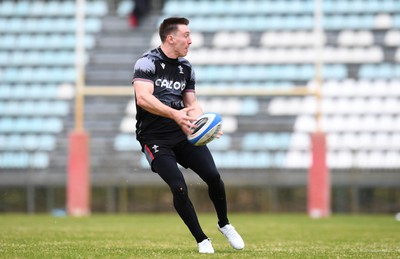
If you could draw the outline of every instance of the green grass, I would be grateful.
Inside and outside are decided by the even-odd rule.
[[[218,258],[400,258],[400,222],[394,220],[394,216],[339,216],[335,215],[327,219],[312,220],[305,215],[271,214],[231,214],[230,219],[245,240],[246,246],[243,251],[234,251],[216,228],[216,219],[214,214],[199,214],[200,221],[205,231],[212,240],[216,253],[212,255],[199,255],[197,245],[176,213],[168,214],[95,215],[81,218],[64,217],[53,217],[49,215],[30,215],[0,214],[0,258],[191,258],[203,258],[207,257]]]

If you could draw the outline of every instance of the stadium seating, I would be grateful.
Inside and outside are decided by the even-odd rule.
[[[74,52],[76,43],[75,31],[76,23],[75,19],[76,5],[75,1],[33,1],[23,0],[19,1],[0,1],[0,117],[0,169],[44,169],[50,167],[50,153],[57,148],[57,138],[65,131],[64,120],[70,113],[70,101],[74,94],[73,87],[69,84],[74,83],[76,77]],[[92,49],[95,45],[95,34],[101,30],[101,19],[108,11],[106,1],[86,1],[85,46],[87,50]]]

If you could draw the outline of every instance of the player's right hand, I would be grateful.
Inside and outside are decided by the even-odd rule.
[[[195,122],[197,118],[193,117],[192,117],[188,115],[190,111],[194,110],[194,107],[189,107],[191,108],[184,108],[180,110],[176,110],[174,117],[175,122],[180,126],[182,130],[186,135],[190,135],[196,127],[197,126],[193,123]]]

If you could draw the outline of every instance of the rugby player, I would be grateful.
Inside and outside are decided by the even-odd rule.
[[[171,17],[164,20],[159,27],[159,34],[161,41],[160,46],[147,52],[135,63],[132,83],[134,87],[136,105],[137,111],[136,136],[149,163],[152,171],[158,174],[169,186],[173,196],[173,205],[179,215],[188,228],[198,244],[199,253],[215,253],[211,242],[200,226],[196,212],[188,195],[188,189],[183,175],[178,166],[178,163],[185,168],[190,168],[207,184],[209,196],[215,208],[218,219],[217,227],[227,238],[232,247],[239,250],[244,248],[244,241],[228,220],[227,211],[227,204],[224,184],[214,162],[213,158],[207,146],[194,146],[188,142],[187,135],[191,134],[194,127],[193,123],[203,112],[195,95],[195,75],[192,65],[185,58],[192,42],[187,18]]]

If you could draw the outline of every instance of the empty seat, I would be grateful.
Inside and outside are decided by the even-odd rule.
[[[29,168],[30,164],[29,165],[30,157],[30,156],[28,152],[0,152],[0,168],[15,169]]]
[[[238,32],[217,32],[214,36],[213,41],[213,45],[216,47],[246,47],[249,45],[250,41],[250,36],[248,33],[244,32],[236,31]]]
[[[129,15],[132,11],[134,7],[134,1],[129,0],[125,0],[123,1],[119,1],[117,9],[117,12],[118,16],[125,17]],[[167,4],[164,5],[167,6]],[[164,8],[166,8],[165,6]]]
[[[39,168],[45,168],[49,166],[49,155],[44,152],[36,152],[32,153],[24,152],[0,152],[0,168],[11,169],[16,169]]]
[[[12,15],[15,11],[17,3],[13,1],[1,1],[0,4],[0,15],[3,16],[8,16]]]
[[[17,117],[19,118],[2,117],[0,120],[0,132],[7,133],[25,133],[23,132],[30,133],[28,132],[37,133],[60,133],[63,129],[63,124],[61,119],[57,118],[41,118],[37,117],[31,118]]]
[[[120,124],[120,131],[126,133],[134,133],[136,129],[135,127],[136,123],[136,119],[133,117],[128,116],[123,118]]]
[[[31,67],[24,67],[20,68],[14,67],[9,67],[4,70],[3,79],[5,82],[22,83],[58,83],[75,82],[75,68],[71,67],[64,68],[58,67],[50,67],[52,68],[42,67],[33,68]]]
[[[0,150],[20,150],[33,151],[37,150],[48,151],[54,150],[56,143],[56,138],[52,135],[31,135],[33,134],[23,135],[12,134],[10,135],[0,135]]]
[[[213,153],[214,159],[216,163],[217,167],[224,168],[267,168],[271,166],[271,162],[272,160],[270,155],[266,152],[249,152],[227,151],[222,153],[217,151]]]
[[[46,168],[49,166],[50,162],[49,156],[48,153],[40,152],[36,152],[31,156],[30,163],[30,167],[35,168]]]
[[[290,133],[258,133],[254,132],[252,133],[248,133],[243,137],[242,144],[242,148],[246,150],[273,150],[282,149],[286,150],[290,147],[291,137]]]
[[[295,151],[289,151],[287,154],[285,167],[288,168],[309,168],[311,164],[311,157],[309,152]]]
[[[100,17],[106,15],[108,11],[107,1],[96,0],[94,1],[86,1],[87,8],[85,10],[86,15],[89,16]]]
[[[347,30],[340,32],[338,38],[338,42],[340,45],[349,46],[366,46],[373,45],[374,41],[373,34],[369,31],[350,31]]]
[[[296,132],[297,133],[292,133],[290,138],[289,149],[295,149],[293,150],[302,149],[306,150],[310,148],[310,136],[308,135],[309,134]]]
[[[265,47],[282,46],[313,46],[317,36],[313,32],[303,31],[281,31],[283,32],[275,31],[267,31],[262,34],[260,40],[260,45]],[[326,37],[327,36],[323,35],[322,42],[323,44],[326,40]]]
[[[374,27],[376,29],[390,29],[392,26],[392,18],[390,14],[384,13],[382,13],[375,16]]]
[[[390,152],[386,152],[385,155],[384,159],[381,164],[382,167],[385,168],[399,168],[400,166],[400,152],[398,151],[388,151]]]
[[[371,64],[366,65],[362,65],[360,68],[359,75],[360,78],[377,79],[377,78],[382,79],[400,78],[400,66],[397,64],[382,63],[384,64],[371,65]]]
[[[210,150],[229,150],[231,146],[232,138],[229,134],[225,134],[219,139],[217,139],[213,141],[206,145],[208,146]]]
[[[351,152],[352,151],[343,150],[342,151],[334,152],[333,151],[327,152],[327,164],[329,168],[341,169],[346,168],[352,168],[353,166],[353,156]]]
[[[141,147],[139,143],[136,139],[136,136],[132,134],[120,134],[114,138],[114,149],[118,151],[140,151],[141,149]]]

